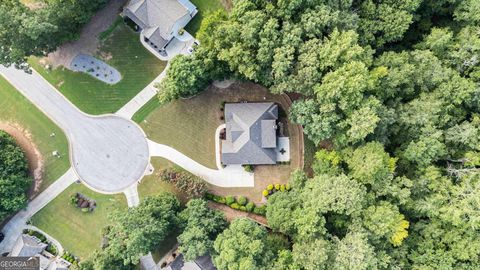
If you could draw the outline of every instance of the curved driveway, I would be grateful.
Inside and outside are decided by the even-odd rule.
[[[0,73],[24,95],[38,107],[64,130],[69,140],[71,155],[70,159],[75,170],[81,180],[95,190],[105,193],[116,193],[121,192],[142,178],[149,163],[149,148],[144,133],[136,124],[129,120],[113,115],[95,117],[82,113],[52,86],[37,73],[28,74],[21,70],[0,66]]]

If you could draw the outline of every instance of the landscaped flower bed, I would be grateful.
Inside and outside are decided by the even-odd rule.
[[[289,184],[274,184],[276,185],[271,184],[267,186],[267,188],[262,191],[262,195],[266,198],[271,195],[278,191],[283,192],[291,190],[291,188]]]
[[[96,207],[96,201],[87,197],[82,194],[78,192],[72,195],[71,196],[71,203],[77,207],[81,209],[82,212],[92,212]]]
[[[251,212],[260,215],[265,216],[266,210],[266,206],[264,205],[258,206],[256,205],[252,202],[248,202],[248,199],[246,197],[240,196],[235,197],[230,195],[224,197],[209,193],[206,193],[205,196],[206,199],[219,203],[227,205],[233,209],[239,210],[247,212]]]

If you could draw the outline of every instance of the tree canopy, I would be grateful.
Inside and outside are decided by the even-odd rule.
[[[11,214],[25,207],[27,203],[27,199],[26,192],[32,181],[28,174],[28,167],[26,158],[22,150],[11,136],[5,132],[0,130],[0,223]]]
[[[96,11],[106,3],[106,0],[92,0],[88,1],[80,0],[53,0],[45,1],[46,6],[36,9],[31,9],[26,6],[19,0],[1,0],[0,5],[0,43],[0,64],[7,65],[15,64],[20,66],[25,64],[26,58],[32,55],[39,56],[43,56],[50,52],[54,51],[57,47],[65,42],[78,38],[80,29],[93,15]]]

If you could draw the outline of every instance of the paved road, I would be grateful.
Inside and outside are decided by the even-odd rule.
[[[254,174],[246,172],[241,165],[235,166],[228,166],[220,170],[214,170],[206,167],[193,160],[175,149],[171,147],[153,142],[149,140],[148,141],[151,156],[156,156],[165,158],[203,179],[209,183],[221,187],[254,187]]]
[[[5,235],[5,239],[0,244],[0,254],[11,251],[17,238],[22,232],[26,225],[26,222],[36,213],[78,179],[78,178],[73,169],[71,167],[67,172],[29,203],[27,208],[17,213],[4,227],[2,231]]]
[[[20,70],[0,66],[0,73],[26,97],[62,128],[68,137],[70,145],[70,159],[73,166],[82,181],[96,191],[104,193],[117,193],[121,192],[142,178],[149,163],[149,151],[144,132],[134,122],[115,115],[109,115],[98,117],[86,115],[80,111],[43,78],[38,73],[28,74]]]

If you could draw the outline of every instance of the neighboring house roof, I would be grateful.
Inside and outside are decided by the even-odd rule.
[[[213,264],[209,255],[205,255],[198,258],[195,261],[191,262],[185,262],[182,254],[181,254],[176,257],[174,261],[167,266],[164,270],[217,270],[217,269]]]
[[[229,104],[225,104],[226,140],[222,140],[222,163],[226,165],[233,164],[276,164],[276,121],[278,118],[278,106],[273,103],[233,103]]]
[[[67,270],[71,264],[65,260],[57,257],[45,251],[48,245],[42,242],[37,237],[26,234],[22,234],[18,239],[12,251],[8,256],[14,257],[18,256],[27,257],[32,257],[34,256],[39,257],[41,270]]]
[[[134,21],[137,25],[144,29],[144,36],[157,45],[157,46],[162,47],[172,38],[172,29],[176,22],[186,17],[192,17],[196,10],[195,6],[188,1],[170,0],[131,0],[124,10],[124,14]]]
[[[10,256],[18,256],[31,257],[36,255],[42,252],[47,246],[47,244],[41,242],[37,237],[24,234],[22,234],[17,241],[15,245],[10,254]]]

